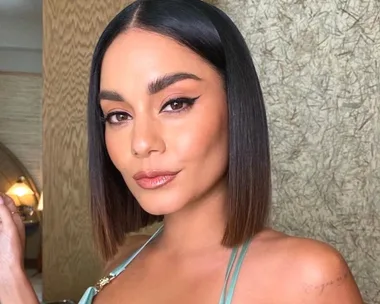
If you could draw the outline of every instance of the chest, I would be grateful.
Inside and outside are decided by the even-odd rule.
[[[121,281],[117,284],[107,290],[103,290],[94,300],[93,304],[179,304],[177,303],[186,304],[249,304],[253,303],[258,304],[288,304],[292,302],[285,302],[276,295],[279,291],[274,291],[270,292],[257,289],[248,291],[243,288],[241,283],[236,289],[231,302],[221,302],[222,287],[223,282],[219,281],[202,281],[190,284],[185,284],[175,280],[169,281],[165,277],[165,283],[162,282],[163,278],[159,277],[156,281],[149,284],[144,283],[140,285],[134,283],[121,286]]]
[[[127,304],[195,304],[219,304],[223,290],[228,262],[230,258],[229,254],[222,254],[211,259],[202,259],[192,260],[188,263],[182,264],[177,263],[171,259],[137,259],[123,272],[100,292],[94,300],[94,304],[116,304],[120,303]],[[231,301],[222,304],[242,304],[247,303],[264,304],[283,303],[287,288],[283,287],[284,283],[277,269],[273,269],[264,263],[252,263],[247,258],[238,277],[236,287]],[[228,284],[226,290],[228,295],[230,284]]]
[[[225,268],[212,271],[197,270],[189,273],[183,272],[178,272],[172,269],[164,269],[160,272],[153,273],[150,271],[126,271],[110,284],[101,291],[95,299],[94,304],[179,304],[219,304],[222,293],[225,280]],[[278,299],[272,298],[277,294],[279,289],[274,292],[273,287],[266,284],[261,284],[258,276],[244,271],[239,278],[237,285],[232,298],[232,302],[222,302],[224,303],[237,304],[252,303],[259,304],[280,303]]]
[[[95,299],[94,304],[100,304],[106,303],[109,304],[123,303],[144,304],[160,303],[171,304],[185,304],[189,303],[208,304],[213,303],[218,304],[221,296],[225,280],[225,275],[228,259],[222,257],[220,260],[204,262],[200,261],[184,265],[180,265],[174,262],[148,263],[144,261],[137,261],[131,265],[116,279],[102,290]]]

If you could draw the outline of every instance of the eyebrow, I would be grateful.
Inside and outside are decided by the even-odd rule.
[[[188,79],[190,79],[198,81],[202,81],[202,79],[195,75],[190,73],[176,73],[174,74],[170,74],[162,76],[151,82],[148,86],[148,91],[149,95],[154,95],[172,85],[177,82]],[[118,93],[114,91],[106,90],[101,90],[99,93],[99,100],[103,99],[113,101],[121,101],[121,102],[125,101],[123,97]]]
[[[99,94],[99,100],[103,100],[118,101],[123,102],[124,100],[124,99],[121,95],[114,91],[105,90],[101,90]]]
[[[201,81],[202,79],[195,75],[190,73],[176,73],[174,74],[165,75],[162,77],[158,78],[154,81],[152,82],[148,85],[148,90],[150,95],[153,95],[161,91],[175,83],[183,80],[190,79],[198,81]]]

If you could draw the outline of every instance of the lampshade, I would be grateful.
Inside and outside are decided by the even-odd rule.
[[[40,198],[39,200],[37,209],[40,211],[44,210],[43,209],[43,192],[41,192]]]
[[[33,195],[34,193],[29,186],[25,183],[25,179],[24,177],[20,177],[18,181],[6,192],[7,195],[11,195],[15,196],[20,197],[27,195]]]
[[[19,197],[16,195],[8,194],[9,198],[10,196],[14,202],[16,207],[21,206],[21,203]]]

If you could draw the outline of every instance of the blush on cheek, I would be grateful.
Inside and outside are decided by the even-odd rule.
[[[226,116],[221,110],[219,113],[212,115],[204,115],[203,118],[192,124],[192,128],[187,128],[185,132],[182,132],[181,136],[176,139],[177,156],[182,158],[182,161],[189,163],[194,163],[205,164],[207,167],[207,162],[213,158],[221,161],[227,158],[228,152],[228,126]]]

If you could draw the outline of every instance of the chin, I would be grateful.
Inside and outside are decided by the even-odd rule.
[[[142,208],[148,213],[154,215],[165,215],[172,214],[182,209],[186,204],[183,194],[177,194],[170,191],[166,193],[159,193],[158,194],[159,190],[154,190],[150,193],[141,193],[135,196],[138,202]]]

